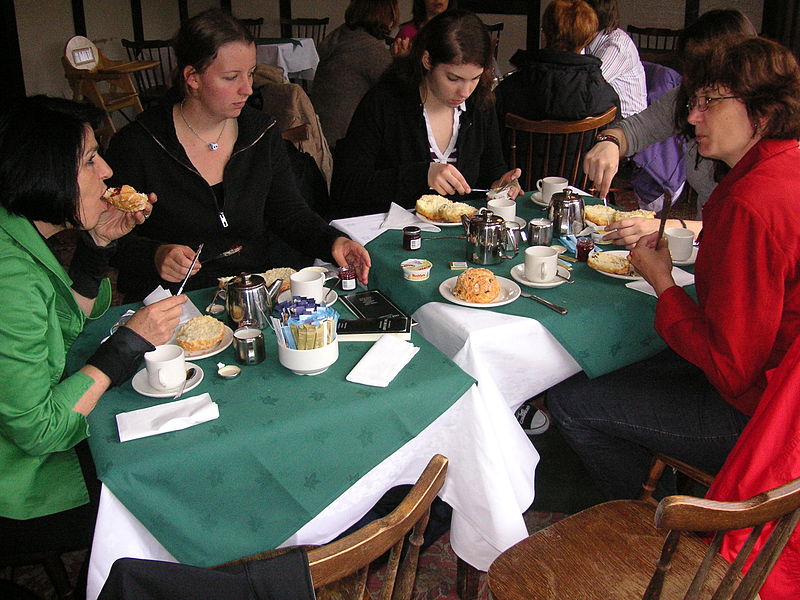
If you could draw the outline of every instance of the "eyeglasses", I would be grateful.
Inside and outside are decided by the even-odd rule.
[[[731,96],[714,97],[704,96],[694,96],[690,97],[687,103],[687,109],[691,112],[696,107],[701,112],[707,111],[713,102],[729,99],[735,99],[741,97],[733,95]]]

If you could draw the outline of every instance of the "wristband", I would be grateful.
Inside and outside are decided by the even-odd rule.
[[[144,353],[156,349],[153,345],[128,327],[122,326],[103,343],[99,347],[86,363],[95,367],[109,377],[111,381],[111,386],[119,386],[132,376],[143,359]]]
[[[676,218],[680,223],[682,227],[682,228],[687,229],[689,229],[688,228],[684,220],[680,218]]]
[[[621,143],[619,139],[615,136],[610,134],[604,133],[598,133],[595,139],[596,144],[597,143],[606,141],[614,143],[620,150],[621,148]]]
[[[74,254],[69,269],[69,275],[72,280],[72,289],[82,296],[92,299],[97,297],[100,284],[106,275],[111,257],[115,254],[117,246],[115,241],[104,247],[97,246],[88,231],[80,231]]]

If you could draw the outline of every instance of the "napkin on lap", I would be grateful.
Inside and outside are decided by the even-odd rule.
[[[218,418],[219,414],[218,405],[212,401],[208,392],[197,396],[129,412],[117,414],[116,418],[121,442],[183,429]]]
[[[406,226],[413,225],[418,226],[421,230],[433,232],[438,232],[442,230],[439,227],[430,223],[421,220],[415,214],[392,202],[388,213],[381,226],[382,229],[402,229]]]
[[[390,383],[420,349],[411,343],[391,335],[382,335],[347,376],[347,380],[356,383],[379,387],[387,387]]]
[[[683,287],[695,284],[695,275],[677,267],[673,267],[672,272],[672,276],[678,286]],[[650,284],[643,280],[635,281],[625,284],[628,288],[648,294],[653,296],[657,296],[654,289]]]

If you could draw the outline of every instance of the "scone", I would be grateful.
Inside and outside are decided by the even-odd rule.
[[[490,270],[482,268],[469,268],[458,276],[453,292],[456,297],[469,302],[480,303],[490,303],[496,300],[500,293],[500,284],[495,275]]]
[[[121,187],[109,187],[103,195],[103,199],[110,203],[115,207],[124,212],[136,212],[142,210],[147,207],[148,202],[147,195],[142,193],[137,192],[134,188],[128,185],[124,185]]]
[[[214,346],[221,341],[224,335],[224,324],[214,317],[207,315],[192,318],[179,327],[176,337],[176,343],[185,350],[192,351],[205,350]]]
[[[619,211],[615,211],[613,218],[613,222],[620,221],[624,219],[637,217],[650,219],[655,218],[655,212],[641,209],[636,210],[627,212]]]
[[[291,275],[297,271],[292,268],[285,267],[281,268],[274,268],[258,275],[264,278],[265,283],[268,288],[278,279],[282,279],[282,284],[279,291],[281,293],[289,289],[291,284],[290,279]]]
[[[631,275],[632,268],[628,258],[605,252],[596,252],[589,255],[587,262],[588,266],[602,272],[624,275]]]
[[[476,213],[478,209],[464,203],[447,201],[447,204],[442,205],[440,208],[438,221],[445,222],[460,222],[462,214],[471,217]]]
[[[614,215],[617,211],[610,207],[601,204],[585,205],[584,214],[586,219],[598,225],[604,226],[608,225],[614,221]]]
[[[439,195],[423,195],[416,201],[416,209],[417,213],[428,219],[435,221],[439,219],[439,215],[442,205],[443,205],[451,202],[449,200]]]

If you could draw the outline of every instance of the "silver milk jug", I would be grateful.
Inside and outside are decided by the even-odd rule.
[[[584,202],[582,197],[568,188],[566,188],[561,192],[553,193],[551,199],[549,207],[549,218],[552,222],[553,226],[552,235],[554,238],[564,235],[577,235],[585,228],[584,209]]]
[[[243,274],[228,282],[226,287],[227,291],[226,306],[231,327],[235,329],[244,324],[261,329],[269,325],[268,318],[274,302],[274,295],[281,284],[279,280],[268,291],[264,279],[259,275]]]
[[[492,265],[500,263],[504,259],[514,258],[518,252],[518,245],[514,233],[507,227],[503,218],[496,215],[491,211],[482,208],[479,212],[472,217],[462,215],[462,223],[464,227],[466,236],[466,260],[472,263],[480,265]]]

